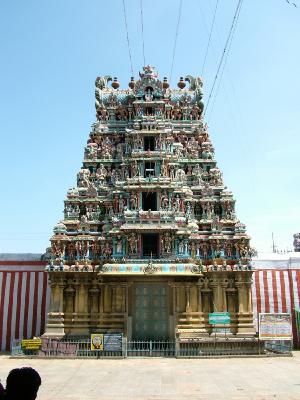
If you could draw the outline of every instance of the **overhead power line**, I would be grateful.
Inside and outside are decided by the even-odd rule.
[[[230,51],[234,35],[236,30],[237,24],[237,23],[241,9],[241,7],[240,6],[237,16],[232,33],[229,43],[228,48],[228,50],[225,57],[219,77],[219,81],[215,92],[213,101],[209,114],[208,123],[212,114],[217,96],[221,85],[222,79],[226,65],[228,57],[228,55]]]
[[[180,21],[181,17],[182,1],[183,0],[180,0],[179,3],[178,17],[176,29],[174,43],[172,58],[171,68],[170,73],[169,81],[171,84],[171,82],[173,71],[175,56],[177,43],[177,39],[179,30]]]
[[[291,5],[297,8],[298,7],[296,3],[295,3],[290,0],[285,0],[287,4],[288,3],[290,5]]]
[[[133,69],[132,59],[130,46],[128,30],[127,18],[126,15],[125,0],[122,0],[123,4],[123,10],[125,25],[127,41],[129,57],[130,61],[131,72],[132,76],[134,76]]]
[[[145,53],[144,36],[144,32],[143,15],[143,0],[140,0],[140,5],[141,21],[141,25],[142,37],[142,41],[143,57],[143,66],[147,65],[146,64],[145,59]]]
[[[211,27],[209,35],[208,41],[204,58],[202,69],[201,76],[203,76],[205,66],[207,57],[210,44],[213,30],[215,21],[215,19],[217,11],[219,0],[216,0],[216,3],[213,16]]]
[[[215,76],[212,87],[210,91],[210,92],[204,113],[204,117],[205,115],[209,106],[212,95],[213,92],[222,66],[225,59],[225,55],[227,59],[227,53],[229,50],[232,41],[234,30],[235,32],[235,26],[239,16],[241,7],[243,2],[243,0],[239,0],[236,8],[235,12],[229,32],[223,51]]]

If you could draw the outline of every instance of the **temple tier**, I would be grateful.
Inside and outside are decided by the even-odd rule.
[[[70,189],[65,200],[64,219],[55,226],[51,242],[52,260],[48,267],[51,284],[51,304],[45,336],[54,337],[85,335],[95,332],[121,332],[129,339],[152,340],[196,338],[208,337],[215,328],[208,322],[208,313],[229,311],[231,322],[226,334],[231,338],[254,335],[251,290],[251,249],[245,227],[236,217],[234,196],[224,185],[222,175],[217,165],[207,126],[203,121],[202,80],[191,76],[180,78],[177,89],[170,89],[166,78],[160,81],[154,67],[146,66],[136,82],[132,77],[127,90],[120,90],[117,78],[97,77],[95,85],[96,109],[97,120],[93,125],[84,153],[83,166],[77,177],[77,187]]]

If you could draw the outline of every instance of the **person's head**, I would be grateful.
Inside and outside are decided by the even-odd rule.
[[[39,387],[41,384],[41,380],[40,376],[37,371],[30,367],[25,367],[21,368],[12,369],[7,377],[6,384],[6,394],[9,399],[20,400],[18,399],[27,400],[33,400],[36,398]]]

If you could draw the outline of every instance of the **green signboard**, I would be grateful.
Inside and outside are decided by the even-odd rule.
[[[230,324],[230,313],[228,312],[216,312],[212,313],[209,313],[209,324],[213,325],[226,324]]]

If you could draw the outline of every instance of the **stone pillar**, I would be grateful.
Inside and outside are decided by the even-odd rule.
[[[112,285],[111,288],[111,310],[114,314],[116,311],[116,296],[117,290],[115,289],[117,289],[115,285]]]
[[[205,328],[204,312],[203,305],[203,301],[202,296],[204,296],[204,292],[203,294],[202,292],[204,284],[202,279],[199,279],[196,285],[197,285],[198,293],[198,305],[197,309],[199,321],[199,329],[201,336],[207,336],[208,334],[207,330]]]
[[[249,313],[253,313],[252,295],[252,280],[250,279],[251,280],[246,280],[245,285],[246,289],[247,301],[247,312]]]
[[[64,292],[65,284],[62,282],[60,282],[58,286],[59,288],[59,313],[63,315],[65,307],[64,304]]]
[[[202,302],[202,295],[201,290],[203,287],[203,282],[199,279],[197,284],[198,290],[198,306],[197,310],[199,313],[203,313]]]
[[[223,279],[220,284],[221,284],[222,292],[222,310],[223,312],[227,312],[228,310],[227,298],[227,294],[226,290],[228,286],[228,281],[225,279]]]
[[[191,312],[190,299],[190,290],[191,284],[186,284],[185,287],[186,302],[186,306],[185,309],[186,313],[190,313]]]
[[[100,317],[99,312],[99,295],[100,291],[97,285],[97,281],[95,279],[93,282],[93,286],[88,290],[90,301],[90,327],[94,329],[96,329],[100,321],[99,322]]]
[[[228,312],[230,313],[231,325],[230,330],[231,328],[231,333],[236,334],[237,330],[237,320],[238,316],[236,312],[237,301],[237,297],[236,295],[237,289],[236,289],[232,287],[231,288],[227,288],[226,291],[228,299]]]
[[[121,285],[122,296],[122,300],[121,309],[124,314],[127,314],[127,284],[126,282],[122,282]]]
[[[79,281],[80,280],[76,279],[74,281],[75,296],[74,313],[77,314],[79,310],[79,290],[80,286]]]
[[[83,273],[78,273],[77,278],[74,285],[76,291],[75,302],[74,325],[72,329],[72,333],[76,335],[85,335],[89,333],[90,313],[88,308],[89,286],[87,276]]]
[[[74,303],[75,289],[70,285],[65,289],[66,301],[66,313],[68,314],[72,314],[74,311]]]
[[[100,292],[99,288],[95,285],[93,287],[89,289],[89,294],[91,301],[91,314],[98,314],[99,312],[99,292]]]
[[[50,281],[50,290],[51,288],[50,297],[50,308],[51,312],[53,312],[58,311],[57,304],[57,292],[56,294],[57,283],[54,281]]]
[[[239,314],[243,314],[247,306],[247,303],[246,294],[244,282],[242,279],[242,277],[238,277],[240,278],[237,282],[236,280],[236,285],[238,292],[238,306]]]
[[[51,310],[48,314],[48,318],[46,328],[43,337],[62,337],[65,335],[64,324],[64,291],[65,285],[64,276],[63,272],[51,272],[49,273],[51,292]]]
[[[234,318],[236,311],[236,295],[237,289],[233,288],[227,288],[226,291],[228,299],[228,305],[227,303],[228,311]]]
[[[238,290],[238,296],[239,306],[237,334],[239,336],[254,336],[255,332],[253,321],[252,311],[249,311],[249,304],[251,300],[249,302],[249,294],[247,293],[251,288],[251,276],[252,272],[251,271],[247,272],[243,272],[239,273],[235,284]],[[249,273],[250,275],[250,281],[249,278]]]
[[[213,311],[216,312],[221,312],[222,310],[221,301],[220,296],[221,298],[221,289],[220,282],[218,278],[214,278],[210,284],[211,288],[212,286],[213,296]]]
[[[176,294],[176,313],[179,313],[180,311],[180,286],[176,285],[178,286],[175,286]]]
[[[99,284],[100,288],[100,302],[99,306],[100,316],[100,319],[104,311],[104,284],[102,283]]]

